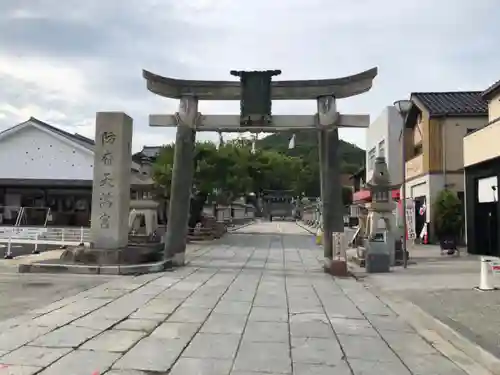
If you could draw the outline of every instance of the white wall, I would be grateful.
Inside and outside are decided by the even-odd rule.
[[[478,180],[478,203],[497,202],[498,200],[498,181],[497,176],[490,176],[492,177],[483,178]]]
[[[0,140],[0,179],[43,179],[66,180],[93,180],[93,152],[74,146],[69,142],[33,126],[26,127]]]
[[[433,181],[430,179],[434,176],[426,175],[413,179],[406,183],[406,198],[416,198],[420,196],[425,196],[426,200],[426,221],[430,221],[431,215],[431,203],[430,205],[431,192]]]
[[[383,140],[385,141],[385,154],[380,156],[385,156],[392,183],[397,184],[402,182],[401,174],[402,162],[400,137],[402,126],[402,119],[394,106],[387,106],[377,118],[376,120],[371,123],[367,131],[366,156],[367,180],[371,179],[373,171],[369,165],[369,153],[371,149],[376,148],[375,156],[379,156],[378,147],[380,142]]]

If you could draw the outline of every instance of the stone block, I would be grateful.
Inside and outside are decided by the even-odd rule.
[[[169,320],[170,322],[199,323],[203,323],[207,318],[211,311],[211,309],[206,308],[202,308],[180,307],[175,313],[170,316]]]
[[[454,375],[465,375],[467,374],[463,371],[447,358],[439,353],[434,354],[417,355],[409,354],[403,354],[401,358],[412,373],[417,375],[424,374]]]
[[[6,351],[10,351],[15,349],[47,333],[54,328],[46,327],[42,327],[30,325],[23,325],[21,326],[15,327],[7,330],[0,334],[0,350]]]
[[[266,343],[242,342],[236,358],[233,371],[261,372],[266,373],[287,374],[291,374],[292,369],[291,365],[290,350],[288,343]]]
[[[208,358],[232,360],[236,354],[240,339],[240,335],[222,334],[211,334],[199,333],[193,339],[183,354],[183,357],[198,358]]]
[[[117,323],[120,319],[108,319],[104,318],[98,313],[93,313],[73,321],[70,325],[74,326],[79,327],[89,328],[99,330],[106,330]]]
[[[31,324],[36,326],[49,327],[53,329],[59,327],[63,326],[79,318],[82,315],[69,314],[61,310],[57,310],[44,315],[43,315],[32,320]]]
[[[98,335],[101,331],[93,329],[81,327],[77,327],[72,325],[68,325],[57,329],[38,338],[29,344],[34,346],[49,347],[56,348],[54,347],[63,348],[75,348],[91,338]]]
[[[212,313],[200,330],[200,332],[207,333],[232,334],[242,334],[245,327],[246,322],[247,318],[245,315],[232,315]]]
[[[156,298],[151,300],[146,304],[144,305],[143,309],[148,310],[155,313],[170,314],[182,303],[178,300],[170,300],[162,298]]]
[[[192,296],[185,300],[184,304],[183,302],[183,307],[195,307],[210,308],[210,309],[214,308],[217,304],[219,300],[219,296],[196,296],[192,295]]]
[[[416,333],[384,332],[382,335],[383,338],[395,352],[399,355],[404,355],[402,354],[420,356],[418,355],[435,354],[437,350],[433,347],[420,336]]]
[[[5,367],[2,369],[0,369],[0,373],[5,373],[5,375],[33,375],[38,374],[41,369],[40,367],[26,366],[12,365],[8,365],[10,366]]]
[[[38,367],[46,367],[71,351],[71,348],[49,348],[28,346],[24,346],[4,356],[0,359],[0,363],[7,365],[29,366]],[[2,372],[0,368],[0,375]]]
[[[281,342],[288,343],[289,341],[288,323],[270,322],[248,322],[245,331],[243,338],[244,341],[263,342]]]
[[[323,313],[311,313],[309,314],[299,314],[290,316],[290,329],[292,338],[305,338],[309,337],[324,338],[334,338],[334,333],[331,327],[327,316]]]
[[[332,260],[328,260],[328,262],[325,262],[324,269],[325,272],[333,276],[338,277],[345,277],[349,276],[348,268],[347,266],[347,262],[344,260],[338,260],[334,259]]]
[[[98,336],[83,344],[81,349],[98,351],[119,352],[124,352],[130,349],[137,342],[145,336],[145,332],[136,331],[110,330],[102,333]]]
[[[343,361],[343,354],[340,345],[335,339],[315,338],[292,338],[292,350],[291,348],[293,362],[331,366],[335,366]]]
[[[115,330],[139,331],[144,332],[151,332],[158,326],[159,322],[153,320],[137,319],[127,319],[114,327]]]
[[[220,301],[216,306],[213,313],[219,313],[235,315],[235,314],[248,315],[252,306],[251,302],[229,301]]]
[[[370,336],[379,337],[378,333],[367,320],[335,318],[331,318],[330,321],[333,327],[334,331],[338,334],[351,335]]]
[[[363,315],[358,309],[355,304],[345,297],[334,298],[336,299],[326,300],[323,301],[324,307],[328,316],[330,317],[339,318],[364,319]]]
[[[151,337],[155,338],[166,339],[180,339],[189,342],[191,339],[199,329],[200,325],[199,323],[181,323],[171,322],[167,321],[159,326],[151,333]]]
[[[133,319],[148,320],[152,320],[158,322],[162,322],[166,320],[170,314],[166,313],[167,314],[161,313],[157,313],[153,311],[146,308],[140,308],[134,313],[130,315],[130,318]]]
[[[400,317],[387,316],[373,315],[367,314],[366,316],[372,325],[379,331],[395,331],[400,332],[415,333],[415,330],[411,326],[407,324],[405,320]]]
[[[261,294],[257,293],[253,303],[254,306],[269,307],[284,308],[288,305],[286,299],[283,294],[282,296],[276,295],[269,295]]]
[[[195,375],[195,374],[204,375],[229,375],[231,368],[232,364],[232,360],[227,360],[208,358],[180,358],[173,367],[169,375],[186,375],[190,374]]]
[[[288,322],[288,314],[285,308],[274,308],[268,307],[270,308],[264,307],[254,306],[251,311],[249,318],[249,321],[262,322]]]
[[[121,355],[117,353],[89,351],[85,350],[76,350],[63,357],[40,373],[40,375],[59,375],[63,374],[80,375],[87,375],[95,373],[104,374]]]
[[[352,374],[346,362],[342,361],[337,364],[332,366],[298,363],[294,363],[294,375],[348,375]],[[392,373],[386,374],[383,375],[392,375]],[[361,375],[356,372],[355,375]],[[371,375],[370,373],[365,375]]]
[[[152,337],[147,337],[143,339],[113,365],[113,370],[138,370],[156,372],[166,372],[171,368],[175,361],[181,353],[184,347],[185,343],[178,340],[161,339]]]
[[[389,375],[393,374],[402,375],[411,375],[410,371],[399,361],[395,362],[388,362],[370,361],[359,359],[349,359],[348,361],[351,367],[356,375]],[[441,375],[442,374],[434,369],[427,374],[437,374]],[[459,375],[459,373],[453,373],[453,375]],[[419,375],[421,373],[414,373]]]
[[[361,359],[369,361],[388,362],[398,362],[399,360],[386,343],[380,337],[360,336],[338,335],[338,338],[343,348],[348,360],[355,359]]]
[[[85,298],[60,308],[57,312],[59,314],[65,314],[77,316],[82,316],[87,314],[111,302],[111,299],[103,299]]]

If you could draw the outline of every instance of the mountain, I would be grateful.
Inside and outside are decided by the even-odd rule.
[[[300,132],[295,132],[295,149],[288,149],[289,144],[294,132],[281,132],[270,135],[256,141],[256,147],[264,149],[271,149],[279,151],[291,156],[301,157],[304,160],[311,163],[318,163],[318,136],[316,132],[312,131],[304,131]],[[365,151],[353,144],[340,140],[339,153],[341,168],[343,173],[354,173],[365,164]]]

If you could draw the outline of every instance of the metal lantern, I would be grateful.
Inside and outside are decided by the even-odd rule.
[[[271,124],[272,107],[271,84],[272,77],[281,74],[281,70],[268,70],[266,71],[230,71],[231,75],[240,77],[241,85],[240,114],[241,117],[240,122],[241,125],[250,125],[254,124],[258,125]]]

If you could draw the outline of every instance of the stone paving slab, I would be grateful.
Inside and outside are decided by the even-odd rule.
[[[408,375],[458,375],[466,373],[424,339],[378,298],[354,279],[334,279],[322,272],[322,254],[309,235],[293,223],[255,223],[231,234],[191,259],[188,265],[175,271],[117,279],[9,322],[0,334],[0,374],[80,375],[159,375],[163,374],[236,375]],[[10,372],[1,369],[1,365],[8,366]]]

